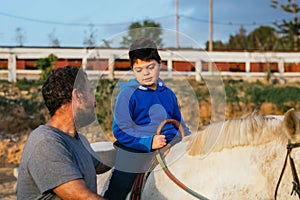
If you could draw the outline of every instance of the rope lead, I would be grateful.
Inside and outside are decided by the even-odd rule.
[[[198,199],[203,200],[209,200],[209,199],[199,194],[186,186],[181,182],[172,174],[163,160],[159,151],[160,150],[157,150],[157,154],[156,156],[157,160],[165,173],[174,183],[185,191]],[[185,136],[185,132],[183,127],[177,120],[171,119],[166,119],[158,126],[156,134],[159,135],[161,134],[162,129],[165,124],[170,123],[171,123],[177,126],[181,134],[182,138]]]
[[[164,162],[159,152],[158,151],[156,157],[160,165],[165,173],[174,183],[185,191],[198,199],[203,200],[209,200],[209,199],[194,191],[186,186],[175,177],[170,171]]]

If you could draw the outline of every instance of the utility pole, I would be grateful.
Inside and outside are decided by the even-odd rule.
[[[176,6],[176,49],[180,48],[179,47],[179,23],[178,8],[178,0],[176,0],[176,4],[175,2]]]
[[[211,52],[213,51],[213,17],[212,17],[213,15],[212,10],[213,10],[212,6],[213,8],[212,1],[214,0],[209,0],[209,44],[208,51]],[[213,73],[213,62],[210,60],[208,64],[209,72]]]
[[[213,0],[209,0],[209,46],[208,50],[211,51],[213,51]]]

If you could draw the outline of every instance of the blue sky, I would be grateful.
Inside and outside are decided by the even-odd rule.
[[[47,46],[51,45],[49,34],[52,33],[60,42],[60,46],[73,47],[79,47],[83,46],[83,41],[89,30],[89,24],[94,24],[94,29],[96,33],[97,44],[101,44],[103,39],[107,39],[112,38],[121,33],[128,30],[128,26],[133,22],[141,22],[144,20],[151,20],[161,24],[162,28],[171,31],[176,31],[175,14],[175,0],[83,0],[47,0],[43,1],[39,0],[7,0],[1,2],[0,11],[0,46],[9,45],[13,46],[18,44],[16,41],[16,29],[20,27],[25,38],[24,42],[24,46]],[[228,41],[230,35],[235,35],[242,24],[248,33],[261,25],[266,25],[273,26],[272,22],[276,21],[281,22],[282,19],[292,19],[292,15],[270,7],[271,0],[213,0],[213,40]],[[179,46],[185,46],[185,41],[180,37],[185,36],[197,44],[201,48],[205,48],[205,42],[209,40],[209,0],[178,0],[179,4],[179,31],[180,35]],[[165,46],[175,46],[175,41],[168,41]]]

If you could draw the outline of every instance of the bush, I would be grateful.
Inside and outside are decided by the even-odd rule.
[[[242,111],[250,112],[253,107],[257,107],[266,102],[274,103],[282,113],[293,106],[296,109],[300,109],[300,83],[295,83],[292,85],[280,85],[264,84],[259,81],[252,83],[240,81],[232,81],[224,81],[225,87],[227,105],[235,108],[234,110],[240,113],[227,113],[231,116],[225,116],[229,118],[233,116],[238,116],[244,112]],[[47,110],[44,105],[41,93],[41,81],[24,80],[19,81],[16,83],[10,83],[6,81],[0,81],[0,91],[2,92],[2,96],[0,96],[0,112],[5,116],[11,115],[12,109],[14,107],[21,107],[25,114],[18,116],[32,125],[32,116],[37,120],[36,124],[40,123],[44,123],[48,116]],[[116,93],[115,88],[117,86],[118,80],[102,80],[96,81],[92,81],[93,88],[96,88],[95,93],[95,97],[97,102],[96,113],[99,124],[104,131],[111,131],[111,128],[113,116],[113,104]],[[211,102],[210,94],[205,84],[200,84],[193,80],[189,80],[201,106],[200,102]],[[21,95],[21,91],[27,90],[28,95]],[[8,122],[3,121],[6,127]]]
[[[47,78],[50,74],[52,70],[53,66],[55,66],[56,62],[58,58],[53,54],[51,54],[46,58],[44,58],[40,59],[35,62],[35,66],[42,71],[41,76],[41,80],[43,81],[47,79]]]

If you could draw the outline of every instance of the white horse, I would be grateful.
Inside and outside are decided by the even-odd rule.
[[[220,199],[274,199],[275,191],[286,156],[288,142],[292,144],[300,142],[300,123],[298,118],[293,110],[289,110],[284,116],[266,116],[258,115],[254,113],[244,117],[211,124],[202,131],[198,133],[184,138],[183,141],[173,146],[165,158],[165,162],[172,174],[189,188],[207,198],[215,200]],[[159,200],[174,199],[196,199],[192,195],[177,186],[164,172],[160,166],[157,166],[149,176],[146,182],[142,195],[142,199],[146,200],[151,199]],[[297,194],[290,195],[293,187],[293,178],[289,163],[288,163],[278,188],[277,199],[298,199]],[[295,161],[296,168],[300,171],[300,149],[294,149],[290,155]],[[104,180],[100,177],[99,181]]]

